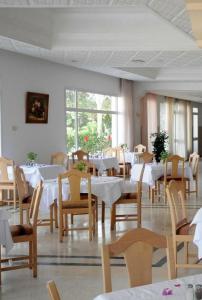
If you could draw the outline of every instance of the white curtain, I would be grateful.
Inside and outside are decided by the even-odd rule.
[[[148,111],[147,120],[148,128],[147,132],[148,136],[148,151],[151,152],[152,152],[153,148],[151,141],[151,134],[156,133],[158,130],[158,125],[157,108],[157,99],[156,95],[152,94],[147,94],[147,113]]]
[[[127,144],[128,148],[133,151],[134,145],[134,134],[133,119],[134,121],[133,114],[133,81],[122,79],[121,80],[121,97],[119,100],[118,108],[119,112],[118,121],[118,144]]]

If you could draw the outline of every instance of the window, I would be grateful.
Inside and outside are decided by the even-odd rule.
[[[194,152],[198,152],[198,109],[197,107],[193,107],[192,113],[193,112],[192,116],[193,126],[193,150]]]
[[[94,152],[101,151],[105,148],[112,146],[117,146],[118,116],[118,97],[96,94],[72,90],[66,90],[66,126],[67,148],[68,152],[72,152],[79,148],[81,148],[89,152]]]

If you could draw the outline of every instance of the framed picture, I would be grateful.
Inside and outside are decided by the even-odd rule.
[[[48,112],[49,96],[48,94],[44,94],[29,92],[27,92],[26,103],[26,123],[48,123]]]

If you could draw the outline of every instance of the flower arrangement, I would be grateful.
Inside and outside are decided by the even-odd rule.
[[[86,169],[87,165],[86,164],[84,161],[80,161],[75,164],[75,169],[77,169],[77,170],[82,172]]]
[[[36,162],[38,155],[37,153],[32,152],[28,152],[27,155],[27,161],[28,165],[32,165]]]
[[[122,149],[127,150],[128,148],[126,142],[125,144],[121,144],[120,146]]]

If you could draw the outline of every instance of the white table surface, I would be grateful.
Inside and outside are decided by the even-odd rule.
[[[105,176],[97,177],[91,176],[91,192],[100,199],[105,202],[107,206],[111,207],[114,202],[120,197],[124,189],[124,182],[122,178],[114,177],[109,177]],[[42,195],[40,206],[40,211],[45,213],[49,211],[49,206],[53,203],[55,199],[58,199],[58,184],[57,180],[45,180]],[[64,182],[62,186],[63,199],[68,199],[69,191],[69,184]],[[87,185],[85,181],[81,183],[81,193],[87,193]]]
[[[201,259],[202,257],[202,208],[200,208],[196,213],[191,224],[191,225],[194,224],[196,225],[193,241],[193,242],[198,248],[198,258]]]
[[[106,293],[98,296],[93,300],[158,300],[162,299],[167,300],[186,300],[186,284],[202,284],[202,275],[202,274],[179,278],[173,280],[165,281],[160,282],[133,288],[130,288],[112,292],[113,293]],[[162,293],[165,288],[170,288],[172,291],[172,295],[163,296]],[[181,286],[175,286],[179,284]]]
[[[60,165],[49,165],[41,164],[37,164],[33,166],[20,165],[22,166],[19,166],[23,169],[25,176],[26,179],[30,184],[34,189],[38,183],[40,180],[55,179],[57,178],[58,174],[63,173],[66,171],[65,167]],[[9,179],[12,180],[13,178],[13,173],[12,168],[9,168],[8,166],[8,171]]]
[[[116,157],[104,157],[102,158],[91,158],[89,159],[91,163],[92,162],[95,165],[97,170],[101,173],[102,173],[108,169],[114,168],[115,169],[119,172],[119,163]]]
[[[145,168],[143,176],[143,182],[152,187],[155,186],[155,181],[159,179],[160,177],[164,175],[164,165],[160,163],[148,163],[150,164],[145,164]],[[131,169],[131,182],[134,182],[139,180],[141,169],[142,171],[142,164],[135,164]],[[188,164],[185,164],[185,173],[184,171],[185,177],[186,177],[190,179],[191,181],[193,180],[193,176],[191,168]]]
[[[11,216],[6,210],[2,209],[0,209],[0,246],[5,246],[6,250],[6,254],[7,253],[11,250],[13,246],[13,242],[9,226],[9,222],[8,221]]]
[[[141,155],[144,153],[136,152],[132,152],[126,151],[124,152],[125,158],[125,162],[127,163],[131,163],[131,167],[132,166],[139,161],[140,154]]]

